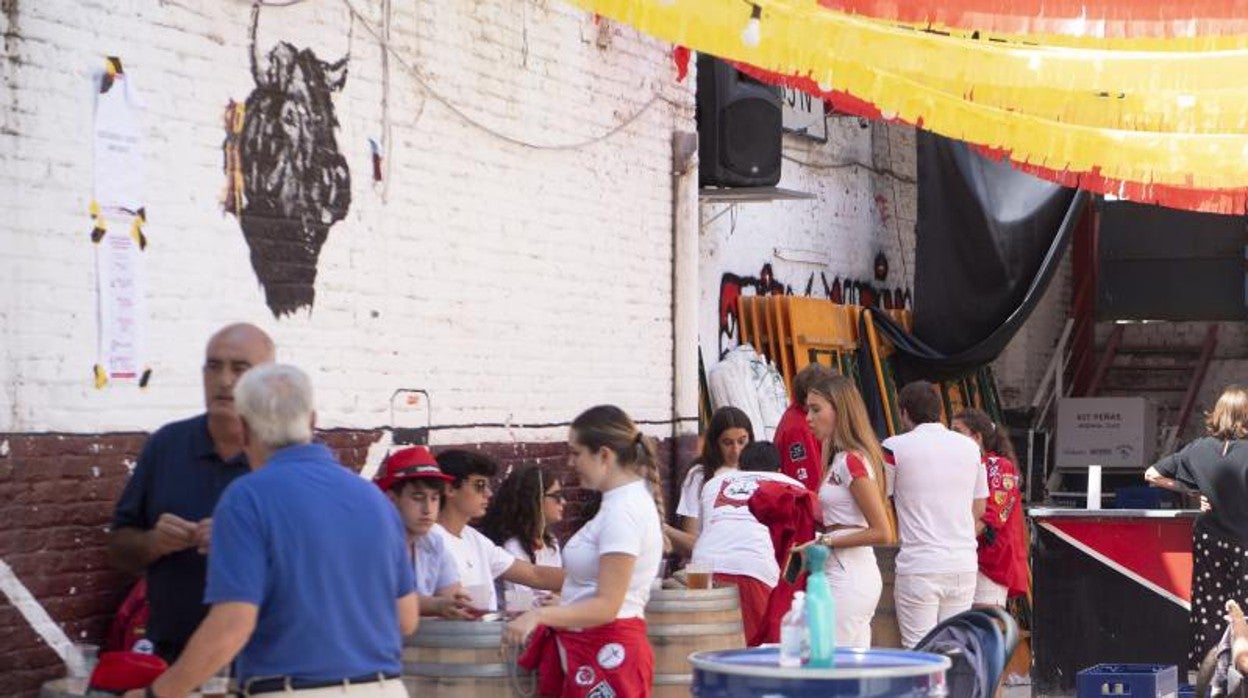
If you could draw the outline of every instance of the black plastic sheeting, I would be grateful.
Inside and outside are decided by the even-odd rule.
[[[1088,199],[1087,193],[1061,187],[1013,169],[1007,162],[990,160],[963,143],[920,131],[917,140],[918,162],[918,215],[916,251],[914,330],[911,335],[883,314],[875,314],[878,329],[900,350],[895,366],[899,383],[914,379],[945,380],[960,377],[997,358],[1039,302],[1059,265]]]
[[[988,159],[961,142],[921,131],[917,133],[918,177],[918,215],[916,250],[914,333],[909,333],[881,310],[870,313],[878,332],[892,342],[898,352],[893,358],[892,390],[912,380],[945,381],[960,378],[997,358],[1040,301],[1060,263],[1088,200],[1088,193],[1061,187],[1013,169],[1008,163]],[[863,398],[876,431],[886,436],[884,405],[877,381],[870,351],[859,351],[858,358]],[[865,336],[865,326],[860,326],[860,336]]]

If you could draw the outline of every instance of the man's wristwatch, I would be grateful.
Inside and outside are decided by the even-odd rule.
[[[819,536],[818,541],[821,545],[829,548],[833,548],[833,543],[834,537],[829,533],[824,533]]]

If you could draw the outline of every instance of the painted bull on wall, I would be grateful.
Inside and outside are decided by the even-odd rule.
[[[266,303],[276,318],[313,305],[318,256],[332,225],[346,216],[350,203],[350,171],[335,139],[338,124],[330,94],[342,89],[346,79],[348,57],[331,64],[317,58],[313,51],[282,42],[272,48],[262,69],[255,50],[255,23],[252,19],[251,68],[256,87],[246,100],[242,130],[238,144],[242,177],[243,203],[238,218],[249,248],[252,266],[265,292]]]

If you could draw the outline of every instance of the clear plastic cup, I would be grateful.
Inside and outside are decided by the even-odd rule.
[[[86,695],[90,677],[98,662],[99,646],[91,643],[74,643],[66,660],[67,668],[66,689],[72,695]]]
[[[229,664],[215,673],[201,684],[199,691],[201,698],[224,698],[228,695],[230,674],[229,669]]]
[[[504,602],[506,611],[508,615],[516,615],[531,610],[535,607],[535,595],[532,589],[525,587],[506,589]]]
[[[492,607],[491,600],[493,592],[493,586],[491,582],[490,584],[482,584],[466,585],[464,588],[471,598],[470,607],[480,613],[489,613],[497,610]]]
[[[712,588],[712,566],[709,562],[701,561],[691,561],[685,568],[687,587],[692,590],[706,590]]]

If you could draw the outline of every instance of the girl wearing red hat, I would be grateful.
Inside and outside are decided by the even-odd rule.
[[[569,540],[563,551],[565,574],[561,604],[526,612],[507,625],[503,643],[516,647],[533,636],[519,663],[538,672],[538,693],[566,698],[584,698],[591,695],[613,695],[646,698],[651,695],[654,666],[653,655],[645,634],[644,609],[659,571],[663,550],[660,510],[662,500],[657,501],[656,460],[653,444],[620,408],[606,405],[589,409],[574,420],[569,436],[570,462],[584,486],[603,492],[601,510]]]

